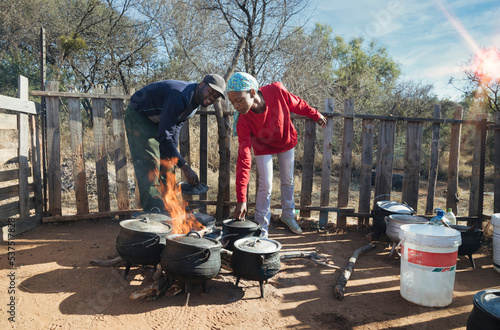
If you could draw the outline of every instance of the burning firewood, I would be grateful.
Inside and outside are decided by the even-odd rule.
[[[361,253],[372,249],[376,246],[372,243],[366,245],[359,248],[355,250],[353,254],[350,258],[347,266],[344,270],[337,282],[335,289],[335,294],[338,299],[342,300],[344,296],[344,291],[348,280],[354,269],[354,265],[358,258]]]
[[[126,262],[121,256],[120,256],[107,260],[102,260],[92,259],[90,262],[91,265],[105,267],[120,267],[125,266]]]

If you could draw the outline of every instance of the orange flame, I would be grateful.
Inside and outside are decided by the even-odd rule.
[[[162,170],[154,170],[149,173],[149,178],[151,182],[159,181],[158,189],[162,197],[165,209],[173,220],[172,234],[185,234],[193,230],[197,231],[202,230],[205,228],[201,223],[197,221],[194,215],[190,212],[186,212],[187,201],[183,200],[181,187],[177,185],[176,177],[173,170],[175,165],[177,162],[177,158],[170,159],[160,160]],[[161,176],[165,176],[165,182],[157,179]]]

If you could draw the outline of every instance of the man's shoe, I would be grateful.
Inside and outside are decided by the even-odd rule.
[[[302,230],[298,224],[297,223],[295,219],[291,219],[281,218],[281,221],[294,233],[299,235],[302,234]]]

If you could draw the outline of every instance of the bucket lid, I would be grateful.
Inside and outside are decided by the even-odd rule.
[[[400,227],[402,231],[401,238],[403,244],[406,242],[414,244],[435,247],[457,247],[461,245],[461,233],[457,230],[442,226],[436,226],[425,224],[405,224]]]
[[[500,321],[500,290],[489,289],[485,290],[479,292],[475,294],[473,299],[473,303],[484,312],[494,318]]]
[[[425,224],[429,222],[426,218],[416,216],[399,214],[392,214],[388,216],[390,220],[390,222],[394,222],[402,224],[415,224],[419,223],[421,224]]]
[[[144,218],[146,219],[135,219],[123,220],[120,222],[120,226],[133,231],[149,233],[163,234],[167,234],[171,232],[171,227],[167,223],[154,221]]]
[[[234,242],[234,248],[246,252],[258,254],[265,253],[273,253],[279,251],[281,248],[281,244],[277,241],[266,238],[258,237],[252,237],[250,238],[245,238],[239,239]]]
[[[376,203],[378,207],[391,213],[404,214],[411,214],[413,213],[413,209],[409,206],[404,204],[393,201],[380,201]]]

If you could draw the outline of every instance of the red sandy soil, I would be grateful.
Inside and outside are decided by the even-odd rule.
[[[473,295],[479,291],[490,288],[499,288],[500,276],[493,268],[491,247],[485,246],[474,255],[476,269],[472,268],[467,257],[459,256],[452,304],[442,308],[423,307],[407,301],[400,296],[400,261],[397,253],[389,257],[390,247],[380,242],[375,248],[360,255],[346,288],[344,300],[338,300],[334,294],[334,287],[342,271],[301,258],[282,260],[282,270],[265,285],[266,298],[261,299],[258,281],[240,280],[239,288],[235,286],[235,278],[228,270],[222,270],[218,276],[208,282],[208,294],[203,293],[200,286],[194,286],[187,308],[185,294],[169,297],[164,296],[154,301],[130,299],[130,294],[152,283],[153,268],[132,268],[127,280],[123,279],[124,268],[96,267],[88,262],[93,259],[105,260],[116,255],[115,240],[119,232],[119,221],[101,220],[58,224],[44,224],[33,230],[15,238],[15,270],[8,265],[7,245],[4,241],[0,247],[0,328],[35,329],[305,329],[464,329],[473,306]],[[270,238],[282,243],[282,251],[316,251],[328,257],[329,263],[343,269],[356,249],[367,244],[365,232],[357,231],[353,228],[343,232],[331,233],[306,230],[302,236],[293,235],[279,223],[271,225]],[[10,299],[15,299],[14,322],[9,321]],[[13,274],[15,292],[9,292],[10,280],[8,274]]]

